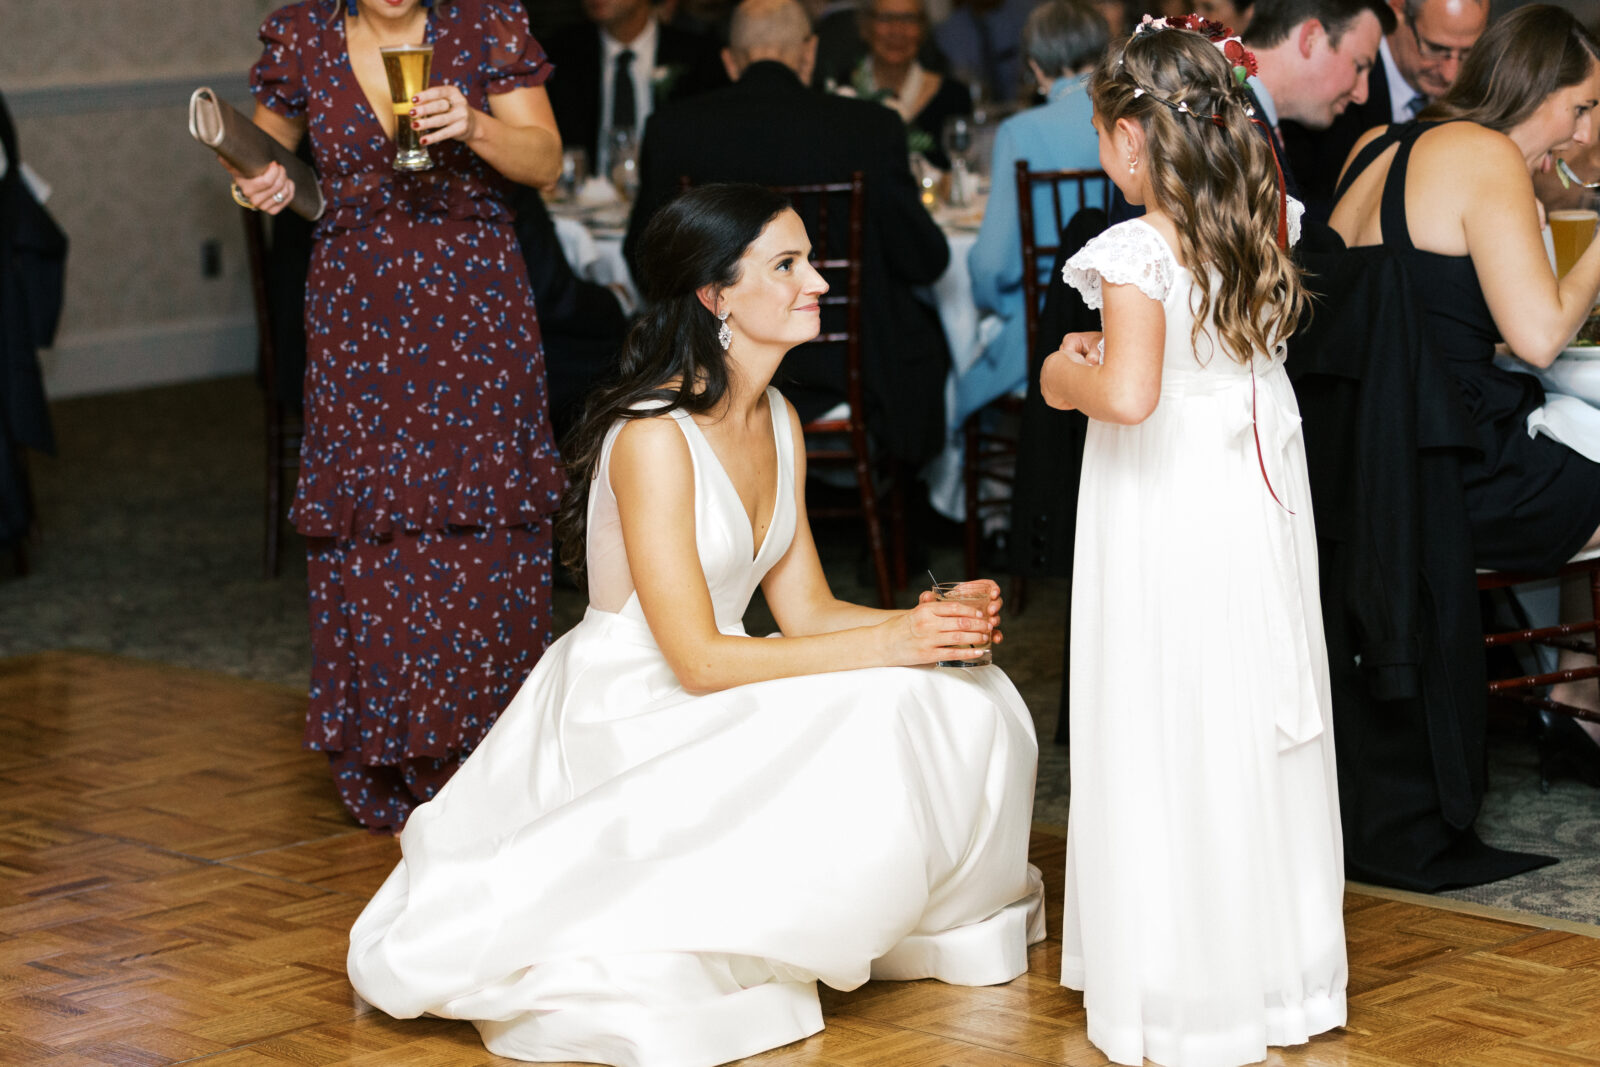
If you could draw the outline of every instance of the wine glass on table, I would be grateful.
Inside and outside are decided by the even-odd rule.
[[[955,115],[946,119],[942,129],[941,144],[950,162],[950,188],[948,202],[952,207],[967,207],[971,197],[970,161],[969,156],[973,146],[973,122],[969,116]]]
[[[630,202],[635,198],[639,185],[638,159],[639,155],[639,144],[634,129],[619,127],[611,130],[609,146],[610,177],[613,185],[622,197]]]

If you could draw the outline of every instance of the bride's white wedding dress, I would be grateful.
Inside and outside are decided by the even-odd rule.
[[[435,799],[417,809],[403,831],[403,858],[353,927],[347,969],[359,994],[394,1017],[432,1015],[473,1020],[491,1052],[527,1060],[571,1060],[658,1067],[716,1064],[803,1038],[822,1029],[815,981],[848,991],[869,978],[932,978],[974,986],[1008,981],[1026,970],[1026,945],[1044,936],[1039,874],[1026,861],[1037,747],[1027,709],[1000,669],[880,668],[776,680],[698,696],[683,690],[657,647],[634,595],[609,482],[609,460],[620,423],[607,437],[590,497],[588,565],[592,595],[585,619],[551,647],[481,746]],[[692,418],[676,415],[694,462],[696,541],[721,631],[742,634],[741,616],[764,574],[785,554],[795,531],[794,458],[786,404],[769,389],[779,463],[777,504],[767,537],[758,548],[737,492]]]

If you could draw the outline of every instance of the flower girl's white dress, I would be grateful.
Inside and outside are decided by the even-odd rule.
[[[617,428],[608,436],[591,494],[588,562],[592,602],[583,621],[550,648],[484,742],[434,800],[416,809],[403,833],[403,858],[352,929],[347,969],[359,994],[394,1017],[433,1015],[473,1020],[490,1050],[508,1057],[662,1067],[715,1064],[800,1039],[822,1028],[815,981],[848,990],[872,978],[928,977],[974,985],[1006,982],[1026,970],[1026,945],[1043,936],[1041,884],[1027,860],[1036,747],[1029,714],[1000,669],[881,668],[769,681],[702,696],[685,692],[667,665],[633,595],[607,470]],[[793,444],[783,398],[769,389],[779,461],[778,503],[765,543],[757,547],[735,489],[692,418],[678,415],[694,464],[696,540],[721,630],[736,634],[750,595],[789,546],[795,529]]]
[[[1283,367],[1283,345],[1242,365],[1223,352],[1212,322],[1192,340],[1195,275],[1178,265],[1161,235],[1139,219],[1107,229],[1070,260],[1064,276],[1098,308],[1101,282],[1135,285],[1166,309],[1161,398],[1150,418],[1133,427],[1091,421],[1084,456],[1076,537],[1070,670],[1071,786],[1061,981],[1084,992],[1090,1038],[1116,1063],[1139,1064],[1145,1056],[1167,1067],[1224,1067],[1263,1059],[1268,1045],[1296,1044],[1345,1021],[1346,956],[1342,918],[1343,874],[1327,662],[1319,603],[1317,552],[1298,407]]]

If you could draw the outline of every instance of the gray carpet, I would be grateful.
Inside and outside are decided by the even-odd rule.
[[[9,559],[0,564],[0,656],[60,648],[91,649],[303,687],[309,676],[309,639],[304,609],[305,573],[301,542],[287,535],[279,578],[261,577],[263,530],[261,417],[257,391],[248,379],[232,379],[60,402],[54,409],[60,448],[57,458],[35,458],[32,468],[39,509],[39,531],[27,576],[11,577]],[[1515,728],[1496,732],[1492,749],[1491,788],[1479,829],[1492,844],[1559,856],[1557,866],[1448,896],[1584,923],[1600,920],[1600,792],[1567,780],[1540,794],[1532,746]],[[1067,752],[1054,744],[1065,598],[1059,583],[1033,582],[1025,612],[1007,617],[1006,640],[995,653],[1032,709],[1042,744],[1035,815],[1042,822],[1064,827],[1067,820]],[[857,581],[860,534],[848,525],[818,530],[830,582],[842,596],[870,602],[872,591]],[[957,530],[936,527],[930,563],[936,574],[960,572]],[[583,613],[582,598],[570,589],[557,592],[557,632],[572,625]],[[748,621],[753,633],[773,628],[758,603]]]

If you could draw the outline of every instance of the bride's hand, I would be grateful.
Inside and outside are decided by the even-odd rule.
[[[922,592],[916,607],[878,625],[884,641],[884,662],[888,665],[915,665],[962,659],[977,659],[985,649],[973,646],[987,639],[993,644],[1003,640],[999,628],[1000,600],[998,586],[986,581],[992,588],[991,599],[985,612],[967,602],[938,600],[931,591]]]

